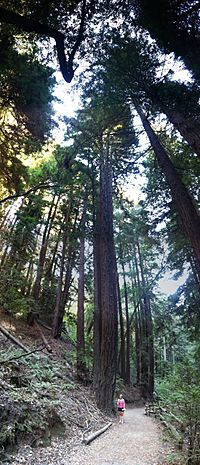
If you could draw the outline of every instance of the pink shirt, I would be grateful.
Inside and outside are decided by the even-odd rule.
[[[125,408],[125,403],[124,399],[118,399],[118,405],[117,403],[118,407],[119,408]]]

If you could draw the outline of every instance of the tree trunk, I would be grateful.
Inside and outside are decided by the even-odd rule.
[[[77,321],[77,374],[80,379],[86,367],[85,364],[85,348],[84,325],[84,303],[85,273],[84,265],[85,261],[85,234],[86,212],[86,200],[84,203],[82,218],[81,222],[82,224],[82,228],[80,242],[80,251],[79,266],[78,289],[78,298]]]
[[[165,176],[167,182],[171,190],[172,196],[182,223],[184,233],[190,242],[192,246],[199,264],[200,264],[200,219],[198,211],[196,209],[192,199],[170,159],[166,151],[159,140],[159,139],[151,127],[140,106],[134,102],[135,107],[152,146],[158,161],[160,167]]]
[[[62,230],[62,226],[61,226],[58,233],[53,251],[52,257],[49,265],[46,272],[45,277],[46,282],[48,287],[50,287],[52,283],[53,279],[55,275],[58,258],[57,254],[58,248],[60,241]]]
[[[97,298],[101,300],[98,303],[98,312],[95,316],[100,317],[100,321],[95,322],[95,331],[101,330],[100,338],[96,332],[93,339],[97,338],[100,343],[100,370],[98,378],[95,380],[96,386],[96,398],[98,407],[110,412],[113,410],[114,405],[113,401],[116,383],[117,361],[117,334],[118,330],[117,319],[118,314],[117,305],[117,282],[116,261],[114,244],[113,223],[112,188],[112,169],[111,164],[108,160],[109,154],[109,135],[107,135],[107,140],[106,155],[104,159],[101,152],[100,177],[100,208],[99,253],[95,255],[98,262],[96,265],[96,271],[98,275],[96,281],[99,285],[97,292]],[[94,359],[94,364],[99,364],[99,360]]]
[[[153,326],[151,310],[150,301],[147,290],[146,291],[147,287],[144,272],[143,261],[140,248],[139,241],[137,241],[137,245],[139,261],[141,276],[142,284],[142,288],[144,308],[144,315],[145,319],[144,323],[145,329],[145,350],[147,362],[147,371],[144,375],[145,387],[145,393],[148,397],[152,398],[154,389],[154,349],[153,330]]]
[[[64,284],[64,288],[61,294],[61,296],[59,302],[59,311],[57,317],[57,326],[56,335],[53,337],[60,337],[62,332],[63,323],[63,319],[65,314],[65,309],[66,305],[69,295],[69,291],[72,281],[72,267],[75,261],[68,256],[67,258],[68,262],[67,269],[65,273]],[[75,258],[75,253],[74,256]]]
[[[31,292],[31,290],[33,279],[33,265],[34,267],[33,259],[31,259],[29,265],[27,272],[26,283],[25,295],[28,296],[30,296]]]
[[[96,219],[95,221],[93,218],[94,224],[93,253],[94,257],[94,332],[93,363],[93,386],[96,393],[99,388],[100,383],[101,361],[101,336],[102,332],[101,317],[101,279],[100,256],[101,252],[100,251],[100,232],[99,228],[100,228],[99,210],[97,206]]]
[[[121,263],[123,275],[124,293],[125,305],[126,325],[126,369],[125,380],[126,384],[130,384],[130,327],[129,320],[128,301],[128,296],[126,278],[125,273],[124,260],[122,248],[122,246],[120,243],[120,253]]]
[[[120,365],[120,370],[119,370],[121,378],[125,381],[126,377],[126,362],[125,345],[125,341],[124,324],[122,308],[120,291],[119,278],[119,276],[117,276],[117,280],[118,298],[119,318],[120,328],[120,349],[118,359],[118,368]]]
[[[70,242],[70,238],[74,237],[78,219],[79,209],[77,209],[75,218],[72,230],[69,231],[70,220],[71,208],[71,204],[66,215],[65,224],[65,229],[63,239],[63,245],[61,261],[60,268],[60,273],[58,287],[54,317],[53,322],[53,326],[52,331],[53,337],[57,338],[61,336],[63,321],[65,310],[66,303],[68,298],[70,285],[71,285],[72,271],[74,264],[76,251],[72,242]],[[67,262],[67,268],[64,274],[65,263],[65,259]],[[64,289],[63,286],[63,277],[64,279]]]
[[[183,114],[178,111],[179,110],[170,109],[163,105],[161,108],[168,118],[169,120],[179,132],[183,138],[190,146],[195,153],[200,157],[200,126],[194,119]]]
[[[58,281],[58,285],[56,299],[56,304],[54,314],[52,329],[52,334],[54,338],[56,338],[60,336],[60,316],[62,296],[62,290],[63,282],[64,268],[66,251],[67,243],[67,231],[69,218],[70,212],[69,214],[70,207],[68,207],[68,211],[65,215],[64,222],[63,241],[62,246],[62,252],[60,264],[60,269]]]
[[[10,244],[9,242],[15,229],[16,224],[18,220],[16,216],[11,224],[10,228],[9,237],[7,240],[7,244],[5,246],[1,260],[0,266],[0,270],[1,269],[6,266],[5,265],[8,257],[9,257],[10,253]]]
[[[142,297],[142,292],[140,280],[138,261],[138,258],[136,252],[136,247],[134,243],[133,246],[134,262],[135,266],[136,276],[138,292],[139,303],[138,307],[138,311],[136,315],[137,334],[136,343],[136,354],[137,358],[136,362],[137,372],[137,382],[143,386],[144,380],[144,376],[146,376],[147,369],[146,365],[145,344],[145,338],[144,317],[144,313]]]
[[[41,247],[39,257],[37,272],[35,281],[33,286],[32,293],[33,298],[37,301],[39,298],[41,287],[41,282],[43,274],[44,267],[47,249],[48,243],[49,238],[52,226],[56,213],[58,205],[59,200],[59,196],[56,203],[54,206],[55,198],[56,197],[54,194],[51,204],[46,222],[45,228],[43,234]],[[53,210],[54,207],[54,212]]]
[[[8,207],[7,207],[2,218],[2,220],[0,224],[0,230],[1,232],[4,228],[4,226],[6,226],[6,230],[9,226],[10,221],[7,222],[8,217],[9,218],[11,212],[11,215],[11,219],[13,215],[12,214],[12,208],[14,207],[10,206]],[[11,222],[12,224],[12,221]]]

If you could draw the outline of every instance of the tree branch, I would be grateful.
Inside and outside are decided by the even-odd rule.
[[[36,191],[40,189],[51,188],[51,187],[55,187],[55,185],[47,184],[39,184],[39,185],[29,189],[28,191],[22,192],[18,194],[14,194],[6,197],[0,200],[0,204],[1,204],[9,200],[15,199],[21,197],[25,197],[29,195],[31,193]]]
[[[78,35],[75,43],[69,56],[69,62],[73,63],[73,61],[75,54],[79,47],[83,39],[84,30],[86,14],[86,0],[83,0],[81,15],[81,20]]]
[[[9,361],[17,360],[23,357],[23,358],[35,353],[39,351],[42,351],[45,347],[45,345],[42,345],[42,346],[38,348],[24,354],[24,353],[18,356],[14,357],[12,357],[6,360],[0,361],[0,365],[5,364],[11,362]]]
[[[11,340],[26,352],[28,352],[28,349],[16,338],[11,334],[4,328],[0,325],[0,332],[5,335],[5,336]]]
[[[55,29],[48,26],[32,19],[6,9],[0,7],[0,21],[7,24],[11,24],[27,32],[34,32],[44,36],[54,38],[56,45],[60,69],[64,78],[67,83],[70,83],[74,75],[73,65],[73,61],[75,53],[80,45],[83,38],[83,34],[85,18],[86,14],[86,0],[83,0],[82,12],[81,19],[80,27],[77,39],[68,60],[66,58],[64,47],[64,42],[65,36],[60,32]]]

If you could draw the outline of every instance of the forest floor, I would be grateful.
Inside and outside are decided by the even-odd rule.
[[[46,338],[53,350],[50,354],[43,348],[35,353],[27,356],[24,351],[15,346],[11,340],[0,333],[0,461],[1,465],[131,465],[158,465],[169,464],[174,465],[175,461],[170,460],[173,454],[173,448],[164,439],[165,434],[159,422],[144,415],[144,404],[139,391],[136,387],[127,388],[122,391],[127,403],[124,425],[119,425],[116,416],[106,417],[97,407],[90,385],[84,385],[79,383],[76,378],[76,372],[73,360],[75,349],[69,342],[53,339],[49,331],[42,328]],[[42,342],[40,333],[37,328],[27,326],[26,322],[16,319],[11,319],[0,308],[0,323],[4,329],[21,341],[29,351],[40,349]],[[83,440],[87,436],[105,426],[110,420],[113,424],[107,431],[89,445],[84,445]]]

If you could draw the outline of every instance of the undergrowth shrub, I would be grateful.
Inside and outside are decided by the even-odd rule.
[[[185,459],[184,460],[185,465],[200,465],[200,388],[200,375],[199,368],[195,363],[193,358],[188,357],[184,360],[184,364],[179,364],[175,369],[174,373],[170,374],[166,379],[157,383],[157,389],[160,399],[167,408],[174,416],[175,425],[177,429],[182,437],[182,448]]]

